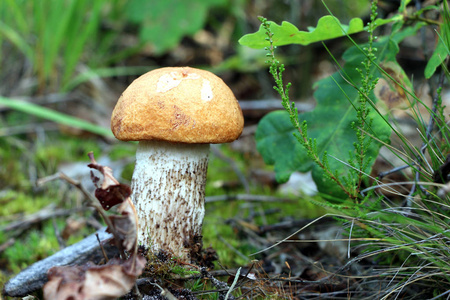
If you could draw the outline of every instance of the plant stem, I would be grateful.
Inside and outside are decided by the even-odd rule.
[[[264,48],[268,51],[267,56],[269,59],[266,63],[270,64],[269,72],[273,77],[276,84],[273,88],[278,92],[281,97],[283,106],[289,114],[292,125],[296,128],[299,134],[294,135],[306,150],[309,157],[324,171],[326,175],[340,187],[340,189],[352,199],[356,197],[354,193],[345,186],[340,178],[330,170],[327,161],[327,153],[324,151],[322,159],[319,156],[316,145],[316,141],[308,137],[306,120],[301,124],[298,118],[298,112],[294,102],[291,102],[289,98],[289,90],[291,86],[291,83],[284,85],[282,74],[285,70],[284,65],[279,62],[275,57],[275,52],[276,46],[273,45],[273,34],[270,28],[270,24],[266,18],[260,17],[259,18],[266,32],[266,39],[269,43],[269,47]]]

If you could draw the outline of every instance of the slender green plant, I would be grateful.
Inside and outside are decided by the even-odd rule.
[[[323,40],[331,36],[326,34],[320,34],[319,23],[317,28],[308,32],[299,31],[284,22],[280,26],[261,18],[262,26],[259,32],[242,39],[245,43],[255,46],[254,37],[261,38],[260,31],[266,31],[266,41],[269,45],[259,42],[269,50],[270,71],[276,82],[275,88],[282,98],[283,105],[288,113],[290,126],[294,126],[296,141],[304,147],[309,158],[322,169],[328,169],[325,173],[341,187],[347,189],[347,195],[358,200],[349,205],[321,203],[325,206],[337,209],[342,213],[341,219],[347,230],[349,245],[349,261],[341,270],[348,270],[350,265],[363,259],[375,261],[380,265],[366,278],[377,278],[380,287],[379,298],[386,299],[402,296],[409,286],[421,284],[425,287],[417,296],[422,298],[440,299],[450,293],[450,257],[447,244],[450,237],[449,222],[450,200],[448,194],[450,190],[449,128],[442,98],[442,88],[444,81],[450,74],[447,65],[449,51],[450,14],[447,1],[443,1],[441,6],[427,6],[414,11],[405,9],[410,1],[402,0],[397,15],[385,20],[377,19],[377,1],[372,2],[370,23],[364,28],[368,31],[369,41],[361,47],[348,36],[355,46],[344,54],[345,66],[339,65],[340,73],[331,79],[335,84],[333,88],[342,92],[349,100],[353,99],[345,83],[357,91],[356,101],[349,101],[355,113],[351,127],[356,138],[347,160],[341,160],[342,165],[354,170],[348,174],[331,171],[330,163],[332,156],[327,150],[320,152],[319,141],[311,138],[311,129],[314,125],[305,113],[298,113],[295,107],[289,100],[289,84],[284,86],[282,76],[285,67],[275,59],[274,50],[277,45],[289,44],[288,34],[296,37],[292,43],[308,44],[299,37]],[[383,115],[383,120],[400,139],[404,143],[401,150],[390,147],[405,162],[405,166],[392,169],[393,173],[409,167],[412,172],[409,189],[405,194],[374,178],[375,186],[368,186],[366,180],[373,159],[371,149],[374,143],[380,142],[389,147],[387,141],[374,134],[378,125],[376,115],[382,115],[376,93],[377,83],[387,89],[392,88],[391,98],[404,94],[413,117],[417,122],[423,145],[414,145],[395,128],[395,120]],[[406,75],[392,57],[398,50],[398,45],[404,37],[414,35],[425,26],[438,26],[438,43],[424,70],[424,78],[432,78],[436,72],[440,72],[437,84],[432,85],[435,89],[432,103],[428,104],[416,97]],[[391,34],[377,39],[374,34],[375,28],[389,22],[393,23]],[[377,189],[393,192],[407,200],[400,203],[382,194],[375,198],[373,192]],[[279,149],[268,151],[265,139],[258,139],[265,146],[259,148],[265,157],[271,158],[272,153],[278,153]],[[442,22],[435,21],[424,16],[427,11],[440,11]],[[263,133],[274,135],[284,132],[285,126],[279,126],[278,131],[272,121],[273,131],[265,129]],[[350,246],[356,247],[358,255],[351,259]],[[268,163],[275,163],[276,169],[281,160],[269,159]],[[350,33],[347,27],[342,26],[342,35]],[[364,289],[366,281],[362,280],[359,288]],[[263,129],[266,125],[264,118],[260,125]],[[317,153],[323,153],[322,158],[318,159]],[[279,120],[284,115],[275,114]],[[359,66],[351,62],[359,60]],[[294,146],[290,151],[299,151]],[[393,182],[392,187],[401,184]],[[324,84],[315,85],[324,88]]]
[[[114,47],[125,21],[116,11],[122,11],[126,3],[122,0],[106,1],[70,0],[66,1],[52,0],[35,1],[11,0],[0,1],[0,51],[8,51],[9,55],[1,54],[2,59],[7,59],[13,51],[21,53],[30,64],[36,77],[40,92],[52,92],[67,91],[75,86],[72,82],[78,74],[86,72],[93,73],[92,69],[103,68],[103,75],[111,59],[120,53],[114,52]],[[105,23],[114,28],[112,30],[106,30],[102,27]],[[136,70],[131,70],[127,73],[135,74]],[[111,68],[111,76],[115,73]],[[80,65],[84,66],[80,70]]]
[[[367,176],[366,171],[370,169],[373,158],[368,156],[372,142],[371,136],[366,133],[372,131],[373,118],[370,113],[371,108],[368,99],[375,87],[377,80],[373,73],[374,66],[373,62],[376,58],[375,53],[377,49],[374,45],[375,38],[373,33],[375,28],[375,22],[377,15],[377,4],[375,0],[372,5],[371,21],[368,26],[369,37],[369,41],[364,49],[365,60],[363,62],[363,69],[355,68],[361,78],[361,87],[357,92],[358,94],[357,101],[353,102],[349,100],[353,108],[356,112],[356,116],[351,122],[351,126],[356,136],[356,140],[353,144],[354,149],[349,151],[348,163],[350,167],[350,170],[345,177],[338,170],[331,167],[329,161],[328,150],[320,151],[317,146],[317,139],[313,138],[308,135],[308,122],[305,120],[300,121],[298,111],[294,103],[289,100],[289,90],[291,83],[285,85],[282,77],[285,70],[284,66],[275,56],[274,34],[271,29],[272,24],[262,17],[259,18],[266,33],[266,40],[270,45],[265,47],[267,51],[269,70],[275,81],[274,89],[277,91],[281,98],[282,105],[288,113],[291,124],[296,130],[293,135],[306,151],[306,155],[323,171],[323,175],[333,181],[345,194],[349,198],[355,200],[361,198],[360,193],[362,184]]]
[[[326,175],[339,185],[342,190],[346,191],[346,189],[339,178],[330,170],[328,163],[327,152],[324,152],[322,159],[320,156],[317,149],[317,144],[316,140],[309,137],[307,130],[307,121],[300,122],[298,114],[298,110],[295,106],[295,103],[290,101],[289,94],[289,89],[292,83],[284,84],[282,75],[285,70],[285,65],[275,58],[275,51],[276,47],[273,43],[273,37],[274,35],[266,18],[260,16],[259,20],[261,21],[263,27],[266,31],[267,38],[265,38],[269,43],[270,46],[264,48],[268,51],[267,55],[270,59],[266,62],[270,65],[269,70],[275,81],[275,85],[274,88],[281,97],[281,102],[283,106],[289,114],[289,117],[292,124],[297,131],[294,135],[298,141],[306,150],[309,157],[323,170],[324,170]],[[347,193],[348,197],[352,197],[352,194]]]
[[[321,205],[339,210],[342,224],[346,225],[349,243],[348,262],[341,270],[347,270],[351,264],[367,259],[377,262],[380,266],[366,278],[376,278],[380,283],[379,299],[387,299],[402,296],[408,287],[420,283],[425,287],[417,297],[438,299],[449,294],[450,286],[450,257],[447,246],[450,235],[449,227],[450,187],[449,129],[445,107],[442,101],[442,88],[445,80],[450,74],[447,65],[449,51],[450,14],[447,1],[443,1],[441,6],[420,7],[416,11],[405,9],[411,1],[402,0],[397,14],[388,19],[377,19],[377,1],[372,1],[370,23],[363,28],[368,32],[368,42],[363,45],[356,43],[349,34],[360,31],[354,18],[347,27],[331,16],[321,17],[316,28],[304,33],[291,24],[284,21],[281,26],[260,17],[262,24],[259,31],[243,37],[240,42],[251,47],[267,47],[270,71],[275,80],[275,90],[279,93],[286,112],[271,113],[260,122],[257,134],[258,148],[268,163],[274,164],[279,179],[284,180],[294,171],[307,171],[312,169],[313,176],[323,194],[329,193],[329,186],[322,187],[318,174],[326,175],[354,201],[335,204],[325,201]],[[333,58],[341,71],[315,84],[317,105],[313,112],[299,113],[289,98],[289,84],[284,85],[282,75],[286,68],[275,58],[275,46],[291,44],[303,45],[345,35],[354,45],[343,54],[344,65],[339,64],[337,59]],[[428,104],[415,95],[412,83],[395,59],[399,43],[406,37],[415,35],[426,26],[438,27],[436,34],[439,41],[424,70],[425,78],[438,77],[437,83],[432,84],[434,92],[432,102]],[[346,125],[351,128],[354,139],[344,138],[344,142],[353,146],[344,160],[331,142],[321,143],[320,137],[337,135],[315,133],[316,121],[322,131],[331,131],[324,123],[335,120],[320,107],[325,104],[338,112],[338,106],[332,106],[331,98],[341,106],[345,104],[337,95],[340,91],[352,111],[342,110],[352,117]],[[388,147],[406,164],[385,173],[381,177],[410,168],[412,174],[409,178],[406,192],[392,188],[406,183],[393,182],[386,184],[375,178],[373,187],[367,181],[372,164],[378,153],[372,149],[379,143]],[[415,145],[402,134],[394,118],[389,119],[389,102],[383,102],[380,93],[380,88],[387,92],[391,100],[403,97],[417,125],[422,141],[422,145]],[[380,128],[383,124],[398,137],[403,144],[399,150],[390,145]],[[392,22],[391,33],[377,38],[374,33],[375,28]],[[399,202],[382,193],[375,197],[374,190],[389,191],[407,201]],[[430,19],[425,15],[429,11],[440,12],[442,22]],[[341,31],[325,30],[332,20]],[[305,156],[318,168],[304,166],[306,161]],[[332,159],[339,159],[340,166],[332,165]],[[338,168],[349,168],[351,172],[344,172]],[[295,144],[289,136],[293,132],[295,137]],[[341,144],[341,150],[351,148]],[[365,283],[364,279],[359,286],[364,289]],[[351,249],[356,250],[353,259]],[[285,130],[290,125],[294,130]],[[440,76],[434,76],[439,70]]]

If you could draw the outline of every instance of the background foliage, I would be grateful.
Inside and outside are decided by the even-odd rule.
[[[1,229],[47,208],[64,210],[65,214],[30,223],[24,230],[0,230],[0,266],[2,283],[23,268],[86,236],[101,222],[74,189],[57,181],[39,186],[39,180],[63,170],[89,187],[86,153],[92,150],[117,172],[124,183],[130,183],[135,145],[116,142],[109,131],[110,113],[121,92],[138,75],[158,67],[187,65],[208,69],[220,75],[241,101],[247,125],[242,139],[231,146],[218,147],[212,156],[208,175],[207,196],[223,196],[227,201],[208,202],[204,234],[205,245],[212,245],[220,256],[220,268],[250,265],[255,257],[264,266],[276,266],[276,271],[269,271],[251,290],[266,296],[293,298],[323,292],[318,286],[308,286],[312,293],[296,286],[295,280],[318,282],[333,272],[346,275],[345,295],[350,292],[355,297],[373,295],[372,277],[376,279],[377,295],[405,297],[436,297],[448,290],[448,256],[446,251],[449,203],[442,182],[436,182],[433,176],[436,170],[445,170],[448,145],[445,75],[449,75],[444,64],[449,51],[449,16],[445,1],[378,1],[376,17],[368,1],[248,1],[244,0],[170,1],[121,0],[105,1],[46,0],[40,1],[0,0],[0,204],[0,225]],[[284,67],[281,86],[292,81],[287,100],[295,102],[301,126],[294,128],[291,113],[273,109],[273,102],[281,108],[262,48],[283,45],[274,51]],[[298,172],[310,171],[320,193],[312,198],[300,192],[300,196],[282,195],[280,185]],[[321,227],[320,220],[325,220],[333,236],[320,236],[316,239],[334,241],[332,248],[342,250],[337,243],[347,240],[343,256],[327,253],[320,242],[310,242]],[[242,195],[275,196],[278,202],[235,200]],[[267,17],[273,35],[272,44],[267,39],[267,31],[258,19],[260,15]],[[304,128],[312,147],[306,151],[300,142],[299,128]],[[208,283],[193,280],[185,285],[193,289],[213,289]],[[82,226],[63,241],[60,233],[72,226],[74,221]],[[327,297],[339,296],[342,291],[330,281]],[[379,172],[399,166],[402,171],[377,179]],[[396,146],[388,158],[379,155],[379,150]],[[294,280],[283,285],[272,279],[280,276]],[[317,270],[313,261],[318,261],[330,270]],[[329,172],[327,176],[317,162],[323,162]],[[374,89],[363,85],[378,80]],[[249,255],[268,247],[264,254]],[[315,150],[316,162],[308,152]],[[333,176],[344,183],[340,188]],[[365,160],[358,165],[358,154]],[[288,236],[291,242],[279,243]],[[375,49],[373,58],[368,50]]]

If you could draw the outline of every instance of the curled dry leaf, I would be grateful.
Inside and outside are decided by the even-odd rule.
[[[141,274],[146,262],[145,258],[139,256],[133,257],[125,261],[117,259],[110,260],[106,265],[99,266],[91,264],[87,264],[82,266],[70,266],[54,267],[49,270],[48,276],[49,280],[43,288],[44,296],[45,300],[78,300],[115,299],[127,293],[133,286],[137,277]]]
[[[121,215],[111,216],[109,217],[114,230],[108,227],[107,231],[116,235],[115,238],[119,240],[124,249],[128,251],[136,251],[137,247],[138,223],[136,210],[130,198],[131,190],[129,186],[119,183],[113,175],[112,169],[106,166],[102,166],[95,161],[92,151],[89,155],[91,162],[88,166],[101,172],[104,177],[103,182],[99,188],[98,185],[100,179],[92,175],[93,182],[97,187],[95,195],[105,210],[107,210],[116,205],[120,204],[118,211]]]
[[[61,266],[51,268],[48,273],[48,281],[43,288],[45,300],[78,300],[115,299],[127,293],[133,286],[137,278],[142,272],[146,264],[146,259],[137,254],[137,242],[138,224],[136,211],[130,199],[131,190],[128,186],[121,184],[115,179],[111,168],[100,165],[95,161],[93,153],[89,153],[91,162],[88,166],[99,171],[103,174],[103,181],[99,187],[100,178],[96,177],[91,173],[93,181],[97,188],[94,194],[106,211],[115,205],[120,204],[118,208],[119,215],[107,217],[100,206],[95,204],[98,210],[106,220],[109,225],[107,231],[113,234],[123,258],[126,256],[124,250],[129,251],[130,255],[128,259],[112,259],[107,264],[100,266],[93,264],[88,264],[81,266]]]
[[[107,210],[116,205],[124,202],[124,199],[128,198],[131,194],[131,190],[130,187],[124,184],[117,185],[111,186],[106,189],[100,188],[95,189],[95,195],[104,209]]]
[[[123,202],[131,195],[131,191],[130,187],[124,184],[120,184],[117,179],[113,176],[113,172],[111,168],[106,166],[102,166],[95,161],[94,156],[91,151],[88,155],[91,161],[88,167],[98,170],[104,176],[103,181],[100,187],[98,185],[100,179],[91,172],[91,177],[93,182],[97,188],[95,192],[95,196],[99,201],[103,208],[103,209],[108,210],[112,207]]]
[[[133,251],[133,249],[136,249],[137,243],[137,228],[138,224],[135,209],[128,197],[128,201],[124,202],[119,206],[118,210],[121,215],[115,215],[109,217],[112,223],[115,228],[119,239],[123,247],[128,251]]]

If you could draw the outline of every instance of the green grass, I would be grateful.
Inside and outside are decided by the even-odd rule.
[[[84,130],[99,135],[107,137],[114,137],[110,129],[96,125],[85,120],[61,113],[57,111],[38,105],[29,102],[3,97],[0,96],[0,104],[8,107],[16,111],[32,116],[47,120],[52,121],[61,125],[64,125]]]
[[[32,65],[41,89],[48,85],[53,91],[62,88],[70,82],[76,72],[76,68],[80,61],[89,62],[89,58],[85,56],[87,48],[96,46],[94,42],[104,39],[99,35],[101,19],[104,17],[102,9],[107,1],[101,0],[93,2],[85,0],[55,1],[26,1],[6,0],[0,2],[0,44],[8,42],[21,52]],[[65,64],[60,64],[62,58]]]

